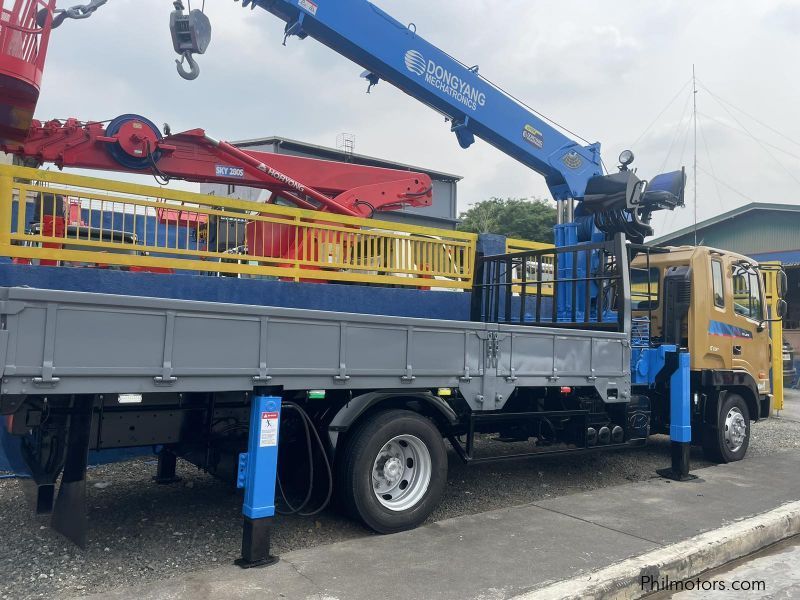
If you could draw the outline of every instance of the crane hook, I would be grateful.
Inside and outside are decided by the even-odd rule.
[[[182,78],[190,81],[196,79],[200,73],[200,67],[193,57],[192,52],[187,50],[188,51],[183,52],[180,59],[175,60],[178,73]],[[187,70],[184,66],[184,62],[188,63],[189,69]]]
[[[176,59],[177,70],[180,76],[186,80],[194,80],[199,76],[200,70],[192,54],[204,54],[211,40],[211,24],[209,19],[201,9],[190,9],[188,14],[184,13],[184,7],[181,0],[175,0],[174,5],[175,9],[170,15],[170,30],[175,52],[179,55],[180,59]],[[188,63],[188,71],[183,63]]]

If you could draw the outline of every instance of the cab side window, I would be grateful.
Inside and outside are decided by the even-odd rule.
[[[761,292],[758,273],[736,270],[733,276],[734,302],[734,311],[738,314],[759,321],[763,319],[763,308],[761,300]]]
[[[716,260],[712,260],[711,264],[712,268],[713,295],[714,299],[714,305],[721,308],[725,308],[724,284],[723,275],[723,269],[721,261]]]
[[[750,316],[749,297],[749,279],[746,273],[734,272],[733,279],[734,309],[735,313],[744,316]]]

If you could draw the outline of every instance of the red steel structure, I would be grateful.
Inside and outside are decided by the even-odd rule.
[[[231,144],[213,139],[200,128],[164,136],[151,121],[136,115],[123,115],[108,123],[84,122],[73,119],[44,122],[33,120],[25,141],[1,143],[0,149],[16,156],[28,165],[54,164],[60,168],[69,167],[120,172],[151,174],[161,180],[176,179],[194,182],[232,184],[271,191],[268,202],[288,201],[300,208],[355,217],[368,218],[379,212],[397,210],[406,206],[423,207],[432,203],[432,183],[428,174],[239,149]],[[245,244],[248,255],[292,260],[304,252],[291,226],[252,221],[247,224]],[[192,226],[199,216],[189,208],[166,205],[157,215],[161,221],[174,226]],[[55,222],[43,224],[52,236],[63,230],[64,217],[53,215]]]
[[[151,173],[161,178],[178,179],[194,182],[231,184],[271,190],[270,202],[282,197],[302,208],[357,217],[371,217],[375,212],[396,210],[405,206],[429,206],[432,201],[432,184],[429,176],[422,173],[252,151],[244,151],[226,142],[215,140],[199,129],[163,136],[149,120],[135,115],[124,115],[107,124],[69,119],[65,121],[33,122],[25,141],[0,144],[0,149],[37,165],[49,163],[59,166],[134,173]]]
[[[0,142],[4,143],[25,140],[39,95],[44,65],[56,0],[0,0]]]

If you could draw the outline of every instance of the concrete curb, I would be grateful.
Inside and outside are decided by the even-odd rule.
[[[757,551],[769,545],[800,533],[800,500],[786,504],[768,512],[701,534],[692,538],[621,562],[588,574],[583,575],[513,597],[517,600],[630,600],[640,598],[651,592],[647,589],[641,590],[641,577],[650,576],[654,582],[668,577],[670,581],[686,580]]]

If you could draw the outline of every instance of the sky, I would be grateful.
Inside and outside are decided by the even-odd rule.
[[[438,0],[375,0],[375,4],[402,22],[414,22],[419,35],[468,64],[477,64],[484,75],[526,103],[589,140],[602,142],[604,162],[612,170],[622,149],[633,149],[640,178],[686,165],[690,175],[686,208],[655,218],[657,236],[692,224],[694,217],[693,139],[690,80],[694,63],[698,79],[697,218],[701,221],[751,201],[800,204],[800,79],[796,74],[800,49],[800,0],[620,0],[599,2],[595,0]],[[214,27],[211,47],[199,58],[201,77],[191,83],[177,77],[168,25],[172,3],[166,0],[110,0],[88,20],[68,21],[53,33],[36,117],[102,120],[126,113],[142,114],[157,123],[169,122],[174,132],[201,126],[216,139],[237,140],[277,135],[333,147],[340,132],[355,134],[355,152],[464,176],[458,190],[460,210],[488,197],[550,197],[542,177],[482,141],[463,151],[439,114],[384,82],[367,95],[361,68],[315,41],[292,38],[282,47],[284,23],[262,9],[251,11],[230,0],[207,0],[206,9]]]

